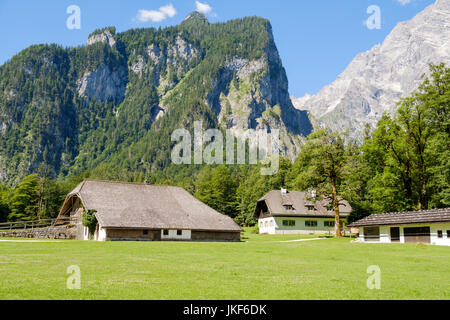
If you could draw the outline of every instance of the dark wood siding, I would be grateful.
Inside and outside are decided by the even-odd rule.
[[[408,243],[420,243],[418,242],[427,243],[431,243],[430,227],[414,227],[409,228],[404,228],[404,232],[405,242]]]
[[[216,232],[196,231],[192,231],[192,233],[191,240],[196,241],[240,241],[240,232]]]
[[[111,241],[161,241],[161,230],[148,230],[147,234],[144,234],[144,230],[132,229],[106,229],[106,240]]]
[[[378,227],[364,227],[364,240],[367,241],[380,241],[380,228]]]

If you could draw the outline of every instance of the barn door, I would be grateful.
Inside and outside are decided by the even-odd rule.
[[[431,243],[430,228],[431,227],[416,227],[412,228],[404,228],[404,232],[405,242],[408,243]]]

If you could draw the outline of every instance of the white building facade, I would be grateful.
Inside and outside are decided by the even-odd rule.
[[[328,234],[333,235],[335,232],[335,213],[333,209],[327,201],[320,201],[309,196],[308,193],[299,191],[274,190],[259,200],[255,208],[254,217],[258,219],[259,234]],[[348,233],[350,232],[345,223],[346,218],[352,210],[348,203],[344,202],[340,207],[340,221],[342,233]]]
[[[450,246],[450,209],[436,209],[434,210],[372,215],[356,222],[350,225],[350,226],[359,228],[359,240],[362,242],[375,243],[420,243],[445,246]]]

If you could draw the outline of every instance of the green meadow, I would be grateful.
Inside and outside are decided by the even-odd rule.
[[[141,242],[84,242],[80,241],[0,242],[0,299],[195,299],[217,300],[242,299],[257,300],[306,299],[450,299],[450,247],[444,247],[403,244],[363,244],[351,243],[349,238],[338,239],[330,238],[299,242],[282,242],[292,240],[310,238],[314,236],[273,236],[244,233],[242,243]],[[80,268],[81,289],[76,290],[67,289],[67,268],[74,264]],[[380,289],[369,290],[366,283],[369,276],[367,268],[373,265],[380,267]]]

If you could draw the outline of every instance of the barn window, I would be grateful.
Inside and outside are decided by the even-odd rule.
[[[317,227],[318,224],[317,221],[312,220],[309,220],[305,221],[305,226],[308,227]]]
[[[149,233],[149,231],[147,230],[143,230],[143,235],[148,235]]]
[[[177,236],[182,236],[182,230],[177,230]]]
[[[438,230],[437,232],[438,238],[443,238],[443,231],[442,230]]]
[[[168,236],[169,234],[169,230],[163,230],[163,234],[164,236]]]

